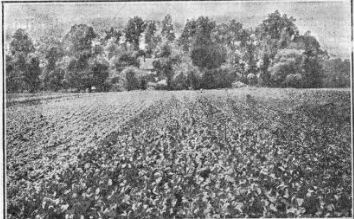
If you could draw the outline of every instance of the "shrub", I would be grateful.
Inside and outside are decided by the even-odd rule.
[[[205,69],[203,68],[210,69],[216,68],[218,67],[223,63],[226,61],[226,52],[224,48],[218,45],[214,44],[210,43],[212,44],[194,46],[192,50],[190,55],[194,65],[198,66],[200,68]]]
[[[233,70],[233,69],[227,66],[222,66],[222,67],[205,71],[205,73],[203,74],[201,86],[202,88],[209,89],[221,88],[232,87],[232,82],[237,78],[237,74]]]
[[[248,86],[240,81],[236,81],[232,83],[232,88],[240,88]]]
[[[122,72],[124,83],[124,88],[129,91],[130,90],[144,89],[143,90],[147,89],[147,84],[151,79],[151,75],[150,75],[143,71],[135,67],[131,66],[126,68],[122,71]]]
[[[188,89],[189,85],[188,87],[188,77],[184,74],[182,73],[178,73],[180,74],[175,74],[173,79],[172,80],[172,89],[177,90],[179,90]]]
[[[115,66],[117,71],[119,72],[123,70],[127,67],[132,66],[139,67],[139,62],[136,56],[135,58],[136,53],[135,55],[134,52],[131,51],[127,51],[114,58],[113,62]]]
[[[322,64],[324,72],[323,85],[325,87],[350,87],[350,63],[349,59],[343,60],[342,60],[338,58],[337,59],[333,59],[325,60]]]
[[[119,92],[124,91],[126,90],[124,84],[120,83],[115,83],[117,84],[112,84],[110,87],[110,91],[112,91]]]
[[[272,65],[269,69],[270,74],[270,78],[272,86],[278,87],[282,87],[286,86],[286,82],[285,82],[287,75],[292,74],[297,74],[302,72],[302,65],[301,67],[303,56],[303,51],[301,50],[289,49],[282,49],[284,50],[279,50],[278,54],[276,56]]]
[[[193,90],[201,88],[201,86],[202,78],[201,73],[198,68],[192,68],[187,71],[187,80],[188,88]]]
[[[320,64],[318,56],[306,53],[302,62],[302,75],[304,79],[303,82],[303,87],[308,88],[315,88],[322,87],[323,70],[321,65]]]
[[[155,89],[158,90],[167,90],[169,88],[167,82],[167,81],[168,80],[164,79],[159,81],[156,83]]]
[[[64,69],[58,68],[47,72],[46,73],[42,82],[43,84],[43,88],[47,90],[50,90],[57,91],[63,87],[63,81],[65,73]]]
[[[286,79],[285,80],[285,84],[287,87],[291,87],[298,88],[302,87],[302,79],[303,79],[301,74],[297,73],[299,74],[291,74],[287,75]]]
[[[147,88],[147,84],[149,80],[149,77],[147,75],[143,75],[145,76],[138,77],[139,85],[139,89],[146,90]]]
[[[155,90],[156,88],[156,84],[158,83],[152,82],[147,82],[147,90]]]
[[[286,77],[290,74],[296,74],[301,71],[299,67],[296,62],[292,61],[288,61],[286,62],[281,62],[276,64],[272,66],[270,70],[271,74],[271,82],[273,86],[278,87],[283,87],[286,85],[285,81]]]
[[[139,70],[136,68],[132,67],[128,67],[124,69],[122,73],[125,77],[125,87],[128,91],[133,90],[139,89],[140,86],[139,81],[137,75]]]
[[[202,73],[200,72],[199,68],[193,65],[190,57],[185,55],[181,55],[181,60],[178,64],[173,66],[173,68],[174,76],[172,81],[173,87],[173,89],[198,89],[200,88],[201,78]]]
[[[257,84],[257,76],[255,74],[251,73],[247,75],[247,81],[249,85],[253,85]]]

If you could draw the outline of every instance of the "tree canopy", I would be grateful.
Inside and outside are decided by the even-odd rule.
[[[186,20],[184,26],[173,22],[172,16],[168,14],[160,21],[156,20],[144,20],[138,16],[130,18],[126,24],[118,23],[110,24],[106,22],[98,29],[100,22],[96,21],[94,27],[86,24],[74,24],[62,38],[57,34],[46,34],[34,43],[24,29],[17,29],[12,35],[8,34],[6,38],[10,41],[6,56],[6,82],[7,92],[13,92],[24,91],[33,92],[41,89],[58,91],[62,89],[75,88],[81,90],[95,87],[99,90],[122,90],[126,89],[127,80],[133,83],[135,79],[144,84],[166,81],[166,89],[192,89],[225,87],[230,86],[236,80],[251,85],[279,87],[320,87],[324,86],[335,87],[350,86],[350,69],[347,61],[333,58],[323,49],[318,41],[310,32],[300,33],[293,17],[275,11],[267,16],[259,25],[252,28],[247,28],[236,19],[218,23],[214,20],[206,16]],[[149,63],[153,65],[148,69],[139,70],[141,62],[145,66]],[[138,88],[147,87],[142,85],[134,86]],[[124,69],[135,69],[128,71]]]
[[[141,34],[145,31],[146,24],[143,20],[143,19],[137,16],[136,16],[133,18],[129,19],[128,23],[125,29],[125,35],[127,42],[131,43],[133,45],[135,50],[139,50],[139,43]]]

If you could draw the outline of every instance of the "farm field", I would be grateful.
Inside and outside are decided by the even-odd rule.
[[[36,103],[27,104],[25,99],[16,102],[16,96],[6,109],[7,218],[91,218],[116,218],[122,216],[134,218],[210,217],[352,217],[351,139],[350,90],[243,88],[242,89],[191,91],[147,91],[59,95],[54,98],[36,97]]]

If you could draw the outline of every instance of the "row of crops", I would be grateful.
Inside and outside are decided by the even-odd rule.
[[[76,162],[78,153],[85,150],[90,147],[97,145],[101,137],[106,135],[123,123],[129,120],[150,105],[154,103],[155,98],[142,94],[123,94],[118,96],[113,94],[94,94],[90,96],[86,96],[69,100],[65,98],[51,101],[45,104],[32,105],[34,104],[8,106],[6,113],[6,144],[7,166],[7,191],[8,203],[7,201],[8,212],[15,212],[16,217],[23,218],[25,214],[33,218],[33,209],[25,207],[32,205],[34,201],[33,194],[34,189],[42,186],[45,180],[51,180],[52,177],[66,168],[71,163]]]
[[[8,172],[7,207],[10,218],[36,217],[41,218],[78,218],[82,216],[96,218],[113,218],[124,216],[133,218],[212,217],[306,217],[351,216],[351,173],[350,116],[349,93],[326,92],[293,94],[287,99],[272,99],[219,91],[198,94],[185,92],[145,96],[145,100],[133,96],[124,104],[123,97],[120,106],[112,105],[114,100],[110,98],[90,108],[76,107],[67,121],[81,128],[81,134],[72,132],[61,132],[76,139],[54,145],[55,149],[38,152],[42,156],[24,152],[32,146],[38,151],[43,150],[42,144],[33,143],[18,151],[19,144],[10,143],[15,149],[8,146]],[[93,130],[86,127],[93,123]],[[20,155],[27,156],[22,159],[17,159]],[[88,120],[83,125],[76,124]],[[96,130],[106,130],[96,134]],[[55,124],[64,124],[61,120]],[[18,160],[27,164],[18,164]]]

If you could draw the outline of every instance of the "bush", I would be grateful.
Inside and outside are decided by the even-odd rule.
[[[247,75],[247,81],[249,85],[253,85],[257,84],[257,76],[255,74],[251,73]]]
[[[122,83],[115,83],[117,84],[112,84],[110,87],[110,91],[119,92],[124,91],[126,90],[124,84]]]
[[[192,90],[199,89],[201,88],[201,86],[202,78],[201,73],[198,68],[193,68],[187,71],[187,79],[188,89],[194,89]]]
[[[271,82],[273,86],[278,87],[282,87],[286,86],[286,82],[285,81],[286,77],[290,74],[296,74],[301,71],[299,68],[299,67],[296,62],[292,61],[289,61],[285,62],[281,62],[274,65],[270,68],[271,76]]]
[[[232,82],[237,78],[237,74],[233,70],[233,69],[227,66],[222,66],[222,67],[214,69],[208,70],[204,73],[202,79],[201,88],[210,89],[221,88],[232,87]]]
[[[62,88],[63,88],[63,81],[65,73],[64,69],[58,68],[47,72],[46,73],[42,82],[43,84],[43,88],[47,90],[57,91]]]
[[[128,67],[123,70],[122,74],[124,78],[124,86],[127,91],[132,90],[143,89],[143,90],[147,89],[147,84],[150,79],[150,75],[148,75],[144,72],[137,68],[130,66],[132,67]]]
[[[191,58],[188,56],[181,56],[181,60],[178,64],[173,66],[174,78],[173,76],[172,83],[173,89],[198,89],[200,88],[201,80],[202,73],[200,72],[199,68],[193,65],[192,62]]]
[[[323,71],[321,64],[320,64],[318,56],[317,56],[310,54],[306,54],[303,60],[302,64],[302,68],[303,84],[302,84],[304,88],[317,88],[322,87]]]
[[[226,62],[226,50],[222,47],[218,45],[214,44],[210,43],[212,44],[193,46],[192,50],[190,55],[194,65],[195,65],[202,69],[211,69],[219,67],[222,63]]]
[[[299,74],[291,74],[287,75],[286,79],[285,80],[285,84],[287,87],[291,87],[298,88],[302,87],[302,79],[303,79],[301,74],[297,73]]]
[[[168,80],[165,79],[161,80],[157,82],[148,82],[147,85],[147,89],[152,90],[152,89],[155,90],[168,90],[169,87],[167,85],[167,81]]]
[[[172,80],[172,89],[175,90],[181,90],[188,89],[189,85],[188,87],[188,76],[184,75],[186,74],[181,73],[174,75],[174,78]]]
[[[240,88],[248,86],[240,81],[236,81],[232,83],[232,88]]]
[[[302,66],[303,52],[302,50],[288,49],[282,49],[284,50],[279,50],[278,54],[276,56],[272,65],[269,69],[270,75],[271,85],[275,87],[282,87],[286,86],[286,77],[291,74],[297,74],[302,72]]]
[[[133,53],[135,52],[129,51],[125,51],[127,52],[124,52],[114,59],[113,62],[115,66],[117,71],[120,72],[126,68],[130,66],[140,67],[139,66],[139,62],[136,56],[137,55]]]
[[[322,64],[324,72],[323,85],[323,87],[350,87],[350,63],[349,59],[343,60],[342,60],[338,58],[337,59],[333,59],[325,60]]]
[[[139,85],[139,89],[146,90],[147,88],[147,84],[149,80],[149,76],[148,75],[144,75],[140,77],[138,77]]]
[[[147,82],[147,90],[155,90],[156,88],[157,83],[153,82]]]
[[[139,89],[139,82],[137,77],[138,71],[139,70],[133,67],[129,67],[125,69],[124,69],[122,73],[125,77],[125,87],[128,91],[133,90]]]

